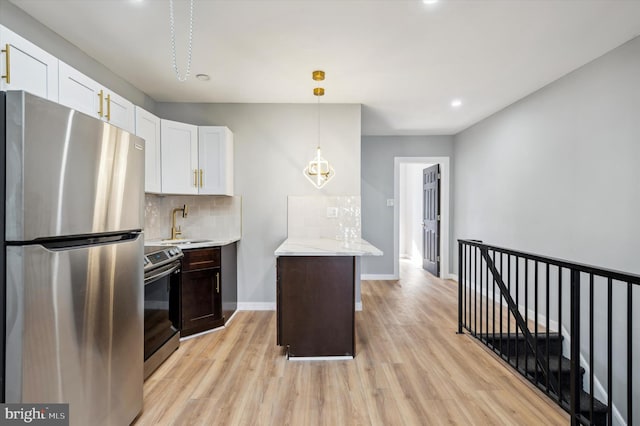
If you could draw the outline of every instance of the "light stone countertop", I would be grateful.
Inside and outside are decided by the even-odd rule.
[[[383,252],[366,241],[362,239],[358,239],[346,242],[333,239],[323,238],[288,238],[273,252],[277,256],[382,256]]]
[[[238,241],[242,238],[238,236],[236,237],[231,237],[214,239],[200,238],[190,238],[175,240],[145,240],[145,246],[176,246],[182,249],[190,249],[211,247],[224,246]]]

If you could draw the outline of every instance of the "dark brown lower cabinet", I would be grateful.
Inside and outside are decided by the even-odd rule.
[[[237,308],[237,253],[236,242],[224,246],[189,249],[183,249],[184,257],[182,267],[182,281],[180,293],[181,319],[181,336],[187,336],[224,325]]]
[[[186,336],[214,328],[224,324],[222,313],[220,285],[221,274],[220,267],[220,247],[183,250],[184,256],[182,274],[181,303],[181,336]]]
[[[349,256],[279,256],[277,262],[277,344],[287,348],[289,357],[355,356],[355,257]]]

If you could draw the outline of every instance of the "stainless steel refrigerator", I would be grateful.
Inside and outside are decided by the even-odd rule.
[[[4,169],[2,222],[4,238],[2,261],[4,311],[0,317],[3,321],[2,384],[4,402],[45,403],[69,403],[71,425],[123,425],[131,423],[142,409],[143,363],[143,293],[144,141],[116,127],[55,103],[21,92],[0,92],[1,165]]]

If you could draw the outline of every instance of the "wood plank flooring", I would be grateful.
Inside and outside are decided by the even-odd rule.
[[[276,345],[276,312],[238,312],[228,328],[183,342],[178,350],[144,384],[144,410],[134,424],[141,425],[430,425],[450,424],[473,425],[565,425],[569,423],[567,414],[511,370],[481,344],[468,335],[457,335],[457,291],[455,282],[440,280],[402,261],[402,279],[398,281],[362,281],[363,311],[356,314],[356,359],[348,361],[327,361],[321,362],[287,361],[281,348]]]

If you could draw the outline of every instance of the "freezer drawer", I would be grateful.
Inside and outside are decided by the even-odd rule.
[[[143,238],[141,234],[134,240],[112,244],[79,247],[63,250],[49,250],[41,245],[7,246],[7,271],[6,402],[40,402],[45,403],[66,402],[70,404],[71,425],[122,425],[131,423],[142,407],[143,363],[143,269],[141,259],[143,248]]]

